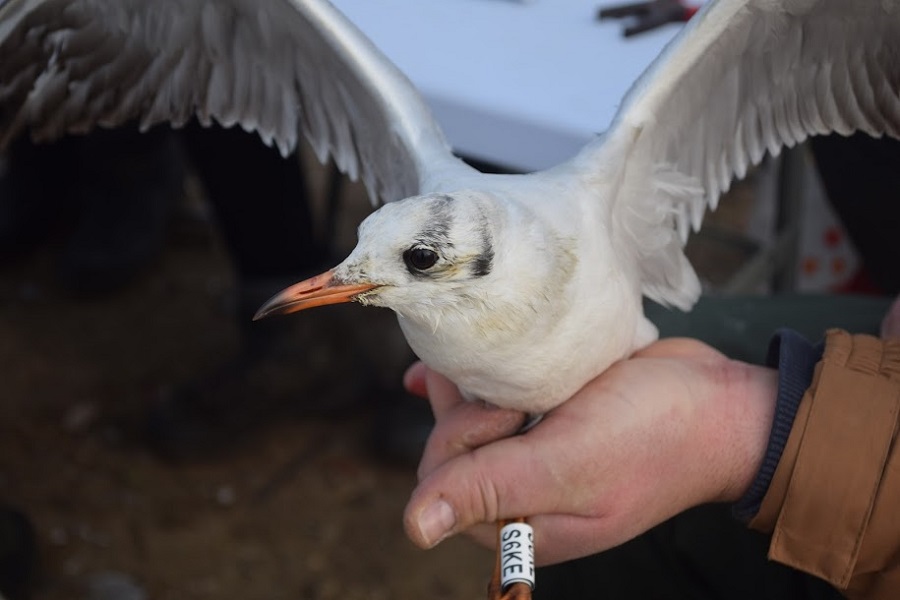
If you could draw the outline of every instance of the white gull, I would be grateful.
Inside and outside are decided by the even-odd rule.
[[[816,134],[857,131],[897,136],[900,131],[900,21],[893,0],[721,0],[708,4],[678,35],[629,92],[609,129],[566,163],[529,175],[485,175],[456,159],[416,89],[348,20],[323,0],[0,0],[0,146],[27,130],[40,140],[138,119],[145,127],[167,121],[180,126],[192,117],[253,130],[287,154],[303,131],[322,160],[331,155],[342,170],[363,180],[374,200],[387,203],[362,223],[358,247],[335,270],[286,290],[263,308],[262,315],[350,299],[395,310],[412,348],[433,368],[453,379],[470,397],[532,413],[542,413],[564,401],[593,376],[657,336],[641,310],[641,296],[686,310],[696,301],[701,287],[681,248],[690,228],[699,229],[705,209],[764,156]]]

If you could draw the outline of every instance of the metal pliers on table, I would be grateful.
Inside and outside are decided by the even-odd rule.
[[[687,22],[697,11],[699,7],[687,5],[678,0],[652,0],[643,2],[629,3],[600,9],[597,16],[599,20],[614,18],[618,19],[630,18],[631,22],[624,27],[623,36],[628,37],[657,28],[668,23],[677,22]]]

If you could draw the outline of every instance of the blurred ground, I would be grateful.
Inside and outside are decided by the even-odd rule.
[[[34,600],[70,600],[88,597],[88,588],[111,572],[128,577],[152,599],[330,599],[483,598],[493,557],[465,540],[453,540],[430,552],[417,551],[406,541],[401,526],[402,509],[414,484],[414,470],[382,462],[372,455],[370,440],[377,404],[290,419],[248,439],[236,440],[229,453],[197,464],[173,464],[153,456],[141,439],[142,415],[160,387],[183,381],[220,363],[235,350],[237,332],[226,308],[232,277],[211,229],[195,222],[181,222],[161,262],[134,287],[107,300],[83,301],[66,297],[53,283],[52,248],[0,274],[0,371],[3,381],[0,409],[0,502],[21,508],[32,518],[37,530],[41,563]],[[303,318],[345,319],[346,345],[368,344],[375,355],[397,347],[399,334],[389,314],[350,305],[329,317],[304,313]],[[352,245],[355,225],[368,208],[356,186],[345,204],[359,212],[343,215],[340,247]],[[723,221],[741,223],[744,203],[723,201]],[[296,377],[304,378],[312,356],[298,357]],[[722,249],[713,249],[719,256],[710,266],[722,270]],[[317,170],[315,182],[321,187],[325,171]],[[392,358],[406,360],[401,347]],[[394,335],[387,346],[382,335]]]
[[[374,457],[370,445],[375,406],[355,406],[330,414],[292,418],[248,439],[238,440],[228,454],[199,464],[169,464],[150,453],[140,437],[143,414],[158,389],[206,371],[228,357],[236,346],[235,326],[226,309],[232,275],[214,237],[195,223],[180,223],[161,262],[134,287],[107,300],[83,301],[67,297],[54,285],[52,249],[0,273],[0,370],[3,380],[0,408],[0,502],[25,510],[36,525],[41,561],[34,600],[71,600],[88,597],[88,588],[110,571],[129,576],[152,599],[297,599],[482,598],[492,563],[492,555],[461,539],[431,552],[415,550],[402,533],[401,512],[414,483],[414,469],[388,464]],[[387,347],[371,319],[387,323],[387,331],[399,335],[390,315],[351,306],[344,314],[363,316],[366,325],[347,346],[364,339],[379,353]],[[296,377],[304,377],[306,359],[298,355]],[[348,204],[365,211],[368,203],[351,199]],[[353,223],[343,237],[352,237]]]

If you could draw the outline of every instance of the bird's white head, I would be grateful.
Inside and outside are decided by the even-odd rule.
[[[419,196],[388,204],[371,214],[359,227],[359,242],[350,255],[333,270],[290,287],[269,300],[260,310],[257,317],[287,313],[325,304],[350,301],[390,308],[398,314],[408,335],[407,325],[413,324],[435,336],[450,328],[473,328],[485,335],[501,335],[536,315],[537,305],[548,303],[551,287],[563,285],[574,266],[568,263],[573,253],[566,251],[567,245],[522,206],[503,201],[486,191],[462,191]]]
[[[335,277],[340,281],[374,283],[376,287],[355,298],[363,304],[389,307],[402,317],[421,322],[435,322],[447,310],[451,310],[465,299],[470,300],[485,291],[497,259],[497,228],[502,226],[502,213],[486,194],[479,192],[461,192],[453,194],[435,194],[411,198],[386,205],[368,217],[360,226],[358,244],[346,260],[334,269]]]

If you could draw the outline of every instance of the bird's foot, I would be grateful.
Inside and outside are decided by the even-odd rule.
[[[498,580],[495,587],[493,579],[488,589],[488,600],[532,600],[532,589],[528,584],[520,583],[512,584],[504,593]]]

